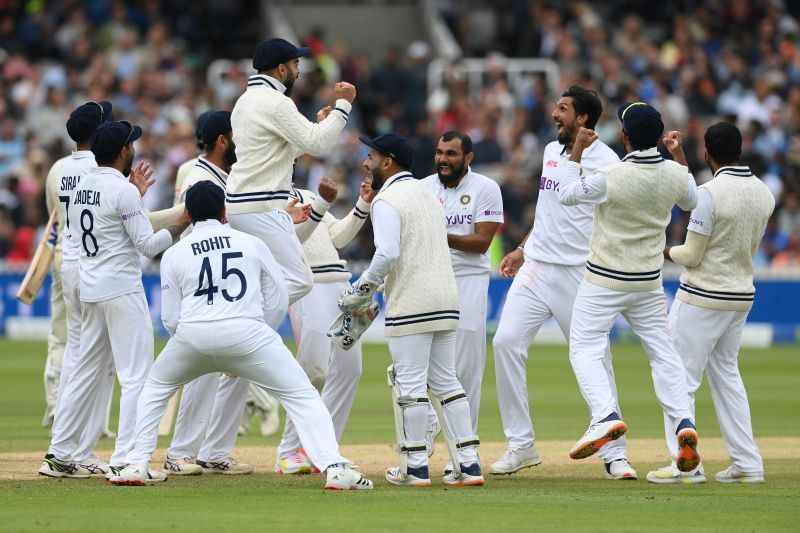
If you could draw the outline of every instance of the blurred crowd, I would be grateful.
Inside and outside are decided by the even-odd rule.
[[[439,134],[456,128],[471,134],[475,147],[474,169],[499,180],[504,197],[506,218],[500,238],[506,249],[513,249],[529,230],[534,216],[543,147],[556,137],[549,114],[560,92],[549,89],[544,75],[532,75],[523,83],[511,83],[505,62],[517,57],[547,57],[559,64],[561,89],[575,83],[596,89],[606,109],[597,129],[601,139],[623,155],[615,109],[623,101],[647,100],[662,112],[667,128],[683,131],[690,167],[699,184],[712,178],[704,162],[702,137],[706,127],[717,120],[735,121],[744,132],[744,160],[769,186],[779,203],[756,260],[757,266],[800,267],[800,5],[780,0],[720,0],[657,2],[611,0],[607,2],[512,0],[433,0],[467,57],[486,57],[482,83],[476,87],[457,60],[446,68],[442,83],[429,90],[429,63],[436,57],[424,41],[380,51],[351,49],[339,36],[326,34],[324,24],[301,39],[314,56],[301,62],[302,73],[292,94],[300,110],[313,121],[318,109],[332,102],[332,82],[341,79],[355,84],[358,91],[354,113],[337,149],[324,160],[303,156],[296,165],[295,184],[313,190],[324,174],[338,179],[341,191],[333,213],[346,214],[358,193],[364,149],[356,137],[396,130],[409,137],[417,152],[413,172],[420,178],[433,172],[433,155]],[[24,1],[0,0],[0,260],[23,263],[30,258],[47,215],[43,197],[43,181],[52,162],[74,148],[64,129],[69,111],[88,100],[111,99],[116,117],[140,124],[146,132],[137,145],[137,157],[154,163],[158,184],[145,196],[148,209],[161,209],[171,202],[176,166],[197,154],[193,136],[195,116],[209,108],[230,109],[246,85],[248,73],[236,62],[219,59],[248,59],[262,35],[258,23],[258,2],[120,1]],[[367,259],[373,252],[369,228],[342,252],[348,259]],[[677,211],[667,237],[672,244],[683,241],[688,215]]]

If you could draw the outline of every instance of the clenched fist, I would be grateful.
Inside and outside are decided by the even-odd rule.
[[[329,177],[325,176],[321,180],[318,187],[318,192],[320,196],[324,200],[328,203],[332,203],[336,199],[338,187],[338,183],[333,179]]]
[[[353,102],[356,96],[356,88],[351,84],[347,82],[337,82],[334,87],[334,95],[335,99],[344,99],[351,103]]]
[[[575,148],[584,149],[590,146],[597,138],[597,133],[593,130],[587,128],[581,127],[576,137],[575,144]]]

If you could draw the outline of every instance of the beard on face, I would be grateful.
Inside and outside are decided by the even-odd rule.
[[[132,165],[134,157],[133,151],[131,150],[125,162],[125,164],[123,168],[122,174],[127,177],[130,176],[132,169]]]
[[[282,82],[286,88],[284,95],[288,97],[291,96],[292,90],[297,77],[292,74],[291,70],[288,70],[286,78]]]
[[[372,181],[370,185],[373,191],[377,191],[381,188],[385,180],[385,176],[382,170],[378,167],[377,167],[371,171],[372,177]]]
[[[447,162],[439,163],[437,166],[437,174],[442,184],[449,184],[459,179],[464,174],[465,166],[465,158],[462,158],[461,162],[457,167]],[[450,174],[442,174],[441,167],[446,167],[450,169]]]
[[[564,129],[563,133],[558,133],[557,140],[560,144],[565,145],[569,144],[571,140],[573,140],[573,132],[570,127],[562,122],[562,126]]]
[[[227,167],[231,167],[235,163],[237,162],[237,159],[235,151],[236,147],[232,140],[230,140],[226,149],[224,153],[223,158]]]

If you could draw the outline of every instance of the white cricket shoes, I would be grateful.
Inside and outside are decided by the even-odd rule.
[[[638,480],[637,474],[626,458],[622,458],[606,463],[604,462],[606,471],[605,478],[611,480]]]
[[[744,472],[740,470],[732,464],[730,467],[716,474],[715,478],[717,482],[724,483],[733,483],[754,484],[765,483],[765,480],[763,472]]]
[[[330,490],[373,490],[373,483],[362,474],[355,470],[344,465],[333,465],[327,468],[327,479],[324,488]]]
[[[109,464],[92,452],[87,459],[78,462],[79,466],[89,471],[91,476],[96,477],[104,477],[109,471]]]
[[[239,463],[234,459],[229,457],[220,461],[205,461],[197,460],[196,464],[200,466],[204,474],[246,475],[252,474],[254,471],[254,467],[249,464]]]
[[[52,454],[46,454],[38,473],[42,475],[55,478],[74,478],[78,479],[89,478],[93,473],[72,461],[63,461],[59,460]]]
[[[478,462],[467,465],[460,465],[461,472],[459,476],[453,471],[443,477],[443,484],[454,486],[479,486],[483,485],[485,481],[482,475],[480,466]]]
[[[647,480],[652,483],[661,484],[692,484],[705,483],[706,479],[702,464],[695,469],[689,472],[681,472],[674,463],[672,464],[647,473]]]
[[[628,426],[621,420],[617,419],[598,422],[590,426],[580,440],[574,445],[569,454],[572,459],[582,459],[593,455],[604,445],[625,435]]]
[[[150,470],[147,464],[142,464],[138,465],[129,465],[119,470],[120,471],[109,479],[110,483],[116,486],[145,486],[155,482],[164,482],[167,478],[167,473]]]
[[[542,463],[537,449],[535,443],[531,446],[523,449],[507,449],[500,459],[491,465],[490,469],[490,473],[494,475],[509,475],[525,468],[537,466]]]
[[[196,463],[196,459],[191,457],[187,457],[176,459],[167,456],[164,465],[164,470],[168,472],[170,475],[187,476],[203,475],[203,468]]]
[[[429,475],[428,466],[418,467],[407,467],[407,474],[403,475],[400,466],[387,469],[385,476],[387,480],[394,485],[407,486],[431,486],[431,481]]]

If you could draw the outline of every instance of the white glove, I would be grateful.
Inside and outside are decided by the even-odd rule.
[[[373,296],[378,289],[378,285],[365,281],[363,276],[354,283],[350,289],[343,291],[338,301],[338,306],[341,311],[353,314],[366,309],[371,305]]]

